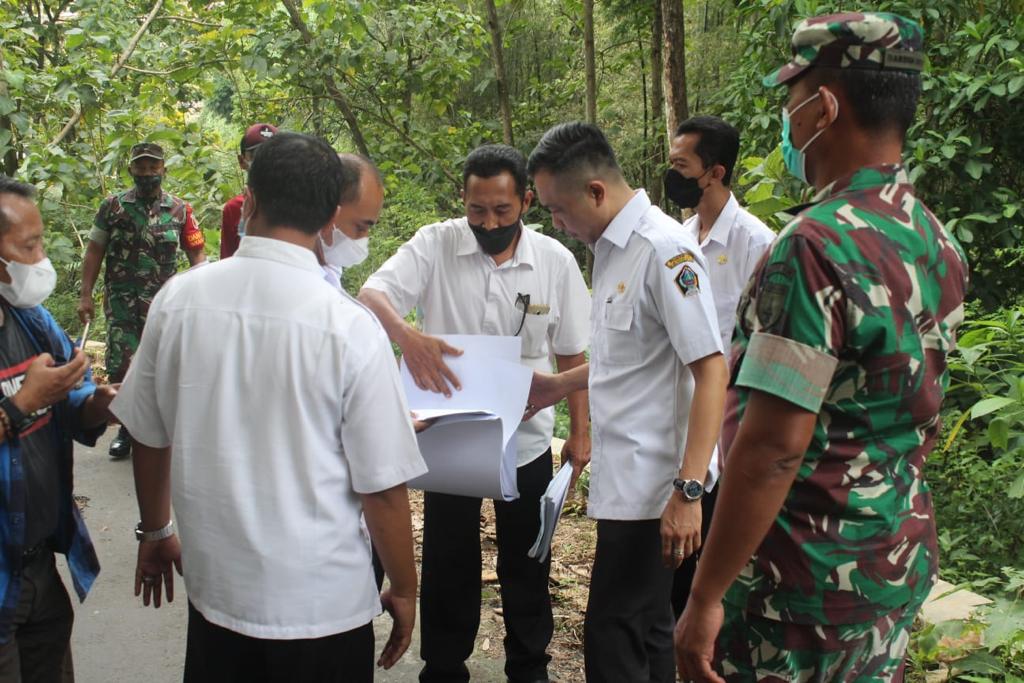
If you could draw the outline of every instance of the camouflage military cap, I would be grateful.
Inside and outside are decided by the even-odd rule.
[[[879,12],[843,13],[814,17],[801,21],[794,30],[791,42],[793,59],[763,79],[764,86],[773,87],[787,83],[812,66],[875,70],[921,71],[924,65],[923,32],[919,24],[896,14]]]
[[[149,142],[142,142],[131,147],[129,160],[133,162],[139,158],[148,157],[160,160],[164,160],[164,154],[163,150],[158,144]]]

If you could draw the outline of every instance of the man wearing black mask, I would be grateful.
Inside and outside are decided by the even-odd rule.
[[[507,145],[483,145],[469,154],[463,167],[465,217],[421,227],[365,284],[358,298],[376,313],[392,341],[399,346],[418,386],[448,395],[461,386],[443,357],[461,353],[432,334],[473,334],[521,336],[523,364],[550,373],[552,354],[560,372],[584,364],[589,337],[590,296],[573,255],[556,240],[523,226],[522,218],[530,205],[525,158]],[[542,563],[526,556],[539,531],[539,500],[552,476],[551,440],[555,416],[550,408],[521,424],[517,432],[519,499],[509,502],[495,501],[499,572],[505,625],[506,674],[513,683],[547,681],[547,647],[554,629],[548,585],[550,559]],[[420,682],[470,680],[465,661],[472,652],[479,624],[481,601],[480,499],[427,492],[425,500],[421,598],[422,669]],[[569,395],[570,435],[562,452],[562,461],[571,460],[576,476],[590,459],[589,417],[587,391]],[[416,307],[422,312],[421,332],[406,322],[404,316]]]
[[[107,325],[106,368],[111,383],[121,383],[138,346],[150,303],[163,284],[177,272],[179,248],[184,251],[191,266],[203,262],[205,241],[189,203],[162,190],[162,183],[166,173],[163,149],[155,143],[143,142],[131,147],[129,171],[134,181],[134,187],[106,198],[97,213],[83,262],[82,287],[78,313],[83,324],[94,317],[93,289],[104,260],[106,264],[104,300]],[[123,459],[132,453],[130,437],[123,426],[109,448],[112,459]]]
[[[728,358],[739,298],[754,269],[775,238],[775,234],[757,218],[741,207],[731,191],[731,181],[739,149],[739,132],[721,118],[698,115],[679,124],[670,147],[670,167],[666,172],[664,180],[666,196],[682,209],[692,209],[696,212],[682,225],[695,236],[705,257],[714,298],[723,348]],[[674,577],[672,599],[675,616],[679,617],[686,605],[700,551],[683,560]],[[710,526],[717,490],[712,488],[702,499],[702,537],[706,538]],[[720,447],[711,467],[719,472],[722,454]]]

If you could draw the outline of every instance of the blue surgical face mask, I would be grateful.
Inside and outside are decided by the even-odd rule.
[[[806,171],[806,151],[810,146],[827,128],[823,128],[816,133],[799,149],[794,146],[791,137],[791,116],[816,98],[820,97],[820,93],[816,93],[799,104],[791,111],[784,107],[782,111],[782,153],[785,164],[790,173],[803,182],[808,182]],[[835,96],[829,93],[835,103],[837,115],[839,106]]]

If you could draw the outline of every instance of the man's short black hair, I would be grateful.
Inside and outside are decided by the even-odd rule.
[[[714,116],[696,116],[683,121],[676,129],[675,138],[687,134],[695,134],[699,137],[694,152],[701,160],[705,170],[715,165],[722,165],[725,169],[722,184],[730,187],[733,172],[739,151],[740,137],[737,129],[722,119]]]
[[[256,199],[257,207],[267,225],[271,227],[284,226],[294,227],[308,234],[314,234],[329,222],[337,207],[343,186],[343,174],[342,165],[334,149],[325,141],[317,137],[296,133],[279,133],[257,148],[248,175],[248,185]]]
[[[804,76],[813,91],[822,86],[838,85],[844,93],[852,109],[853,116],[859,126],[870,133],[897,132],[902,139],[913,122],[921,90],[921,73],[890,70],[845,69],[828,67],[812,67]]]
[[[338,205],[343,205],[358,199],[359,195],[361,182],[364,174],[369,173],[373,175],[379,186],[383,187],[383,180],[378,169],[372,161],[361,155],[349,153],[342,153],[338,155],[342,168],[342,190]]]
[[[28,199],[34,198],[37,189],[32,185],[18,181],[5,175],[0,175],[0,197],[7,194],[13,194]],[[0,234],[6,233],[10,226],[4,211],[0,210]]]
[[[596,125],[580,122],[570,122],[553,126],[542,137],[529,157],[527,168],[530,175],[534,176],[540,171],[544,170],[556,175],[585,170],[601,173],[612,171],[617,177],[622,175],[614,152],[603,132]]]
[[[463,190],[465,190],[469,176],[475,176],[479,178],[492,178],[506,172],[512,176],[515,182],[517,194],[521,200],[525,198],[527,187],[526,161],[523,155],[515,148],[505,144],[485,144],[474,149],[467,157],[463,166]]]

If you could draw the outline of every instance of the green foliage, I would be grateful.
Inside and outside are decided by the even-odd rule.
[[[920,627],[913,632],[907,653],[908,663],[907,681],[924,681],[926,673],[931,672],[938,680],[959,681],[975,683],[1020,683],[1024,677],[1024,572],[1019,568],[1003,567],[1001,575],[987,581],[985,587],[1000,593],[992,605],[981,609],[969,620],[952,620]]]
[[[944,409],[946,428],[943,446],[931,455],[926,474],[932,488],[938,524],[944,576],[953,581],[968,581],[996,575],[1001,566],[1024,566],[1024,520],[1019,513],[1024,490],[1024,400],[1021,392],[1024,381],[1024,310],[1014,308],[966,323],[961,329],[957,349],[950,358],[951,383]]]

